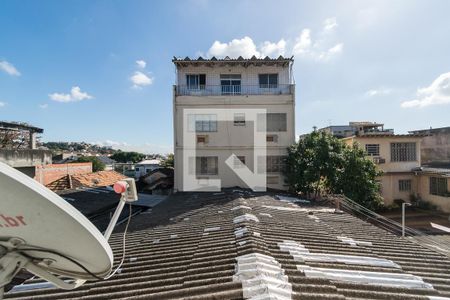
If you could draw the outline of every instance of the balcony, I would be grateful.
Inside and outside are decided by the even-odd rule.
[[[183,85],[179,85],[175,86],[175,90],[176,96],[225,96],[260,95],[288,95],[293,94],[294,90],[294,84],[278,84],[274,85],[199,85],[195,87]]]

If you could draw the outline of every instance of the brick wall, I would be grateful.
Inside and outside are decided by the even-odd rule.
[[[41,184],[45,185],[54,181],[66,175],[83,174],[92,173],[92,165],[91,161],[86,163],[81,163],[59,164],[54,164],[42,165],[36,166],[35,177],[34,179],[41,183]]]

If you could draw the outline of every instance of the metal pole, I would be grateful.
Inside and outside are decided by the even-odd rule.
[[[411,204],[409,203],[404,202],[403,204],[402,202],[402,237],[405,237],[405,206],[411,206]]]
[[[402,237],[405,237],[405,204],[407,203],[402,203]]]
[[[113,216],[105,232],[104,236],[108,241],[109,239],[123,209],[125,204],[126,198],[126,196],[122,195],[122,196],[117,207]]]

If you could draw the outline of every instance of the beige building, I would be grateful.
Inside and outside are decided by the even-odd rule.
[[[386,205],[390,205],[396,200],[401,200],[409,203],[413,197],[420,201],[428,202],[444,212],[450,212],[450,169],[423,167],[421,165],[421,149],[420,145],[423,135],[418,134],[398,135],[387,134],[385,135],[380,134],[378,135],[365,135],[355,136],[343,139],[346,144],[350,145],[355,141],[365,150],[367,154],[377,165],[379,169],[384,172],[380,179],[382,196]]]
[[[235,59],[226,58],[222,59],[211,58],[207,60],[202,58],[192,60],[188,58],[180,59],[174,58],[173,62],[176,68],[176,83],[174,87],[174,142],[175,164],[174,191],[184,191],[188,189],[183,182],[183,174],[194,172],[198,184],[207,184],[211,180],[220,179],[222,187],[247,186],[225,162],[233,153],[238,157],[237,166],[242,163],[255,173],[263,157],[254,157],[254,125],[245,110],[258,109],[266,110],[266,147],[267,188],[286,189],[281,171],[288,146],[295,142],[295,86],[293,82],[292,71],[293,59],[280,57],[276,59],[239,58]],[[188,157],[189,163],[185,162],[183,134],[186,130],[195,132],[196,157]],[[215,110],[228,110],[230,121],[220,121]],[[205,112],[185,115],[188,109],[205,109]]]
[[[386,205],[392,204],[394,200],[399,199],[409,202],[415,188],[414,174],[413,170],[419,168],[421,164],[420,157],[420,144],[421,136],[413,135],[374,134],[361,135],[342,139],[349,145],[356,141],[366,152],[369,157],[376,163],[378,167],[383,173],[380,179],[381,187],[381,193],[384,199]]]

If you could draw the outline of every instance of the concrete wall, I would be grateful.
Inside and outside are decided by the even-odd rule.
[[[87,162],[85,163],[81,163],[59,164],[53,164],[36,166],[35,175],[34,179],[44,185],[48,184],[64,176],[70,174],[68,175],[83,174],[92,173],[92,162]]]
[[[421,145],[421,149],[422,163],[425,164],[435,162],[441,162],[450,163],[450,129],[448,130],[444,130],[441,132],[434,132],[429,136],[425,136],[422,140]]]
[[[406,202],[409,202],[411,198],[411,195],[413,195],[417,185],[417,181],[413,173],[401,173],[397,174],[393,173],[387,173],[380,176],[381,186],[381,194],[384,200],[385,205],[389,205],[393,204],[395,199],[400,199]],[[411,180],[411,191],[399,191],[399,180]]]
[[[39,165],[44,165],[52,163],[52,152],[49,150],[10,150],[0,149],[0,161],[5,163],[11,166],[16,168],[21,167],[29,167]]]

